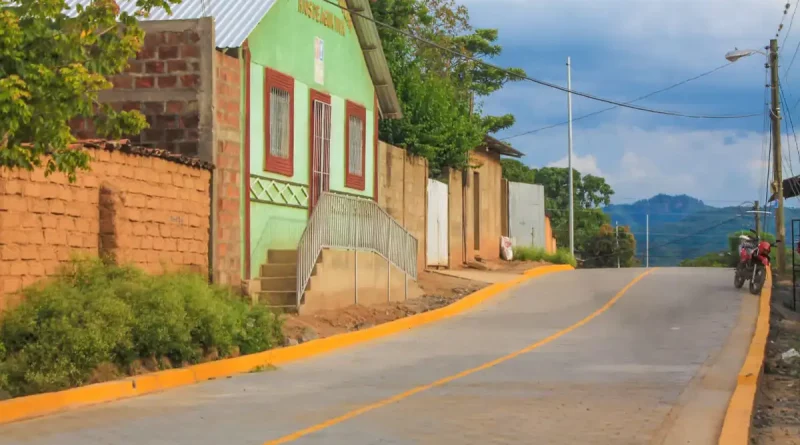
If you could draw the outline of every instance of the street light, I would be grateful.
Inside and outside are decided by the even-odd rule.
[[[725,54],[725,58],[730,62],[735,62],[741,58],[749,56],[756,53],[761,54],[765,56],[769,56],[766,52],[759,50],[755,49],[751,49],[741,50],[735,48],[734,50],[729,52]]]
[[[777,39],[771,39],[769,46],[765,48],[768,52],[755,49],[740,50],[736,48],[724,56],[731,63],[756,53],[766,56],[768,61],[766,66],[770,69],[771,111],[770,115],[772,123],[772,129],[773,182],[777,203],[775,219],[776,227],[776,242],[785,243],[784,208],[783,183],[782,174],[781,125],[781,110],[779,85],[778,60],[779,56]],[[777,253],[777,264],[779,274],[784,274],[786,270],[786,251],[782,244]]]

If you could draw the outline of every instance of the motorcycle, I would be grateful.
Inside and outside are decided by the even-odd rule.
[[[742,287],[747,280],[750,280],[749,288],[750,292],[755,295],[759,295],[766,279],[767,268],[770,266],[770,256],[771,248],[777,244],[759,240],[758,234],[754,231],[750,230],[756,236],[740,235],[740,246],[739,250],[740,256],[739,262],[735,270],[734,285],[737,289]]]

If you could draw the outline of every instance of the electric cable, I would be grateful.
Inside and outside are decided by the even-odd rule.
[[[365,14],[361,11],[357,11],[329,0],[322,1],[343,10],[351,14],[374,23],[379,26],[391,30],[407,37],[421,42],[457,57],[471,61],[499,71],[516,78],[529,81],[537,84],[589,99],[614,105],[639,111],[662,115],[695,119],[739,119],[755,117],[761,113],[737,115],[703,115],[687,114],[674,111],[653,109],[629,104],[570,89],[545,81],[525,75],[521,75],[509,70],[487,62],[479,58],[465,54],[420,37],[416,36],[409,32],[377,20]]]

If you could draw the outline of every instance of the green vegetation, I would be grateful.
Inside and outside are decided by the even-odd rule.
[[[540,248],[519,246],[520,247],[513,247],[513,259],[519,261],[543,261],[555,264],[567,264],[576,267],[576,260],[570,253],[568,249],[559,248],[555,253],[547,253],[545,249]]]
[[[683,260],[678,264],[682,267],[714,267],[725,268],[732,267],[738,259],[738,255],[733,257],[729,252],[712,252],[696,258]]]
[[[439,175],[447,168],[466,168],[469,164],[469,152],[481,144],[485,135],[511,126],[514,122],[514,115],[494,116],[481,115],[480,99],[502,88],[505,83],[520,79],[519,75],[526,74],[520,69],[512,69],[513,75],[458,57],[385,28],[379,27],[380,36],[404,115],[400,120],[381,120],[379,132],[380,139],[427,158],[432,177]],[[377,20],[410,32],[447,48],[479,58],[497,57],[503,50],[496,42],[499,38],[497,29],[475,29],[470,25],[468,9],[454,0],[377,0],[370,5]]]
[[[137,134],[147,126],[144,116],[137,111],[115,111],[111,106],[98,103],[98,93],[111,87],[109,76],[122,72],[141,47],[144,33],[136,23],[136,15],[145,14],[158,6],[170,11],[169,6],[181,0],[136,0],[136,14],[121,12],[114,0],[96,0],[85,6],[78,6],[74,17],[64,15],[65,2],[49,0],[17,0],[0,2],[0,112],[0,167],[31,169],[44,165],[46,173],[63,172],[73,181],[77,170],[88,170],[89,158],[87,153],[69,148],[74,139],[70,132],[69,121],[77,117],[84,117],[93,121],[101,135],[116,138],[126,134]]]
[[[608,224],[603,224],[594,236],[587,241],[584,245],[583,255],[584,261],[582,266],[586,268],[598,268],[617,267],[617,263],[622,267],[633,267],[639,264],[634,255],[636,247],[636,242],[635,238],[627,226],[618,227],[618,234],[616,229]]]
[[[225,289],[211,286],[199,275],[180,273],[151,276],[135,268],[105,264],[99,260],[74,260],[51,281],[24,290],[24,300],[20,305],[5,314],[0,325],[0,362],[0,390],[18,396],[65,389],[147,371],[152,371],[267,350],[282,344],[281,320],[262,306],[251,307]]]

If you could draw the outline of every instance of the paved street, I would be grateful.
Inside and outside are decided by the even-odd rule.
[[[756,296],[733,288],[731,270],[658,269],[635,284],[610,307],[607,303],[644,269],[567,271],[538,278],[465,314],[395,336],[265,372],[243,375],[157,394],[0,427],[0,444],[49,444],[70,445],[123,444],[260,445],[281,438],[297,444],[581,444],[714,443],[756,316]],[[528,348],[526,352],[495,362],[491,361]],[[600,309],[590,321],[575,325]]]

